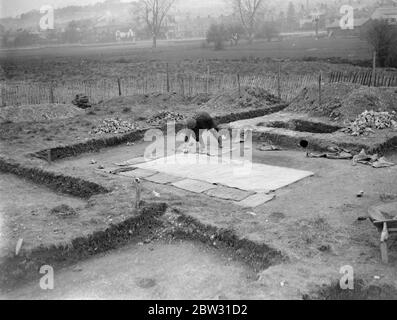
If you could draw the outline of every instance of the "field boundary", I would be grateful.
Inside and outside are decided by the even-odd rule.
[[[260,76],[221,75],[199,74],[187,74],[183,73],[168,75],[163,73],[153,74],[137,78],[122,78],[106,79],[98,81],[74,81],[59,83],[27,83],[23,82],[11,83],[2,83],[0,91],[0,106],[17,105],[30,105],[52,103],[70,104],[77,94],[88,96],[90,103],[95,104],[117,97],[124,96],[154,94],[176,93],[184,97],[194,97],[201,94],[217,94],[227,91],[240,89],[246,87],[256,87],[263,88],[284,101],[289,101],[298,94],[303,87],[313,85],[318,82],[318,75],[287,75],[270,73]]]
[[[372,70],[365,72],[362,71],[358,72],[331,72],[329,76],[329,83],[337,83],[344,82],[355,83],[360,84],[365,86],[386,87],[397,87],[397,75],[390,74],[386,74],[381,72],[376,72],[374,75]]]
[[[202,94],[212,94],[249,87],[263,88],[284,101],[289,102],[304,88],[318,85],[319,79],[324,83],[337,83],[344,82],[355,83],[368,86],[385,87],[397,87],[397,75],[379,71],[374,74],[372,70],[368,71],[316,73],[301,75],[295,75],[279,73],[269,73],[259,76],[245,76],[225,74],[221,75],[190,73],[192,74],[182,73],[170,74],[166,73],[148,74],[142,77],[134,77],[105,79],[98,81],[89,80],[85,81],[72,81],[57,83],[53,82],[47,83],[30,83],[20,82],[10,83],[4,82],[0,84],[0,107],[10,105],[31,105],[49,103],[59,103],[70,104],[77,95],[87,95],[91,104],[96,104],[120,96],[155,94],[176,93],[186,97],[192,97]]]

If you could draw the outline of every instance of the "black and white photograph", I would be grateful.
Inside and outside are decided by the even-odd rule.
[[[134,308],[145,318],[173,319],[200,316],[232,316],[236,319],[254,315],[252,302],[295,300],[397,300],[397,0],[0,0],[0,300],[101,300],[146,302]]]

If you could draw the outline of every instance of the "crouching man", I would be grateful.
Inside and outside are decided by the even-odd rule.
[[[218,141],[218,147],[222,149],[222,136],[218,135],[219,130],[218,126],[211,116],[206,112],[199,112],[191,118],[186,121],[186,127],[193,132],[195,136],[195,140],[199,143],[199,150],[207,150],[206,142],[204,141],[203,134],[206,132],[211,132]],[[192,135],[187,135],[185,138],[185,142],[187,142],[191,139]]]

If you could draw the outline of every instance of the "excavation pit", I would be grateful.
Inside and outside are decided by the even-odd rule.
[[[326,134],[333,133],[341,129],[341,127],[320,122],[309,121],[300,119],[293,119],[289,121],[274,121],[266,123],[259,123],[258,126],[261,126],[273,128],[278,128],[301,132],[308,132],[313,133]]]

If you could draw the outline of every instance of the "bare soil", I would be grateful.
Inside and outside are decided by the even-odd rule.
[[[387,266],[380,264],[379,235],[374,226],[367,220],[361,221],[360,217],[366,217],[368,208],[381,201],[383,194],[397,194],[396,183],[396,168],[376,169],[364,166],[351,167],[351,161],[306,158],[303,152],[294,151],[266,152],[254,151],[254,161],[262,163],[313,171],[316,175],[279,191],[275,200],[253,210],[244,210],[226,201],[219,201],[205,196],[193,194],[166,186],[144,182],[144,198],[148,201],[162,201],[186,215],[217,228],[233,230],[239,236],[258,243],[264,243],[281,252],[289,258],[289,262],[276,265],[261,272],[259,283],[269,289],[270,298],[300,298],[316,289],[321,284],[331,285],[333,281],[340,279],[339,269],[346,264],[352,265],[358,278],[364,279],[366,284],[380,284],[385,283],[396,286],[396,251],[391,247],[390,254],[391,263]],[[123,146],[110,149],[100,153],[85,155],[72,159],[56,162],[50,169],[97,180],[105,185],[118,185],[125,190],[130,184],[129,179],[105,174],[90,163],[92,158],[106,168],[114,166],[114,162],[121,162],[143,154],[144,144],[129,147]],[[360,190],[364,190],[364,198],[357,198],[356,195]],[[396,162],[397,158],[395,154],[390,154],[390,160]],[[118,199],[117,206],[123,206],[123,200]],[[160,194],[160,198],[155,197],[153,190]]]
[[[0,174],[1,216],[1,227],[0,256],[4,256],[11,247],[15,246],[19,238],[23,238],[25,243],[25,248],[34,239],[35,243],[48,243],[56,239],[60,240],[64,240],[65,233],[69,233],[74,230],[73,225],[76,218],[64,220],[56,216],[51,214],[51,210],[55,207],[63,204],[71,207],[81,214],[87,204],[87,202],[79,198],[72,197],[61,194],[57,194],[46,188],[40,187],[33,183],[10,174]],[[58,227],[62,226],[62,230]]]
[[[103,299],[109,300],[118,299],[124,300],[159,299],[171,300],[188,299],[220,300],[231,299],[257,299],[266,298],[266,294],[260,284],[256,283],[256,274],[246,266],[216,249],[197,243],[175,241],[167,242],[161,241],[145,244],[131,245],[104,255],[90,259],[64,269],[55,270],[55,277],[54,290],[42,291],[35,281],[15,291],[3,295],[3,299],[18,299],[41,300],[64,299],[68,300]]]
[[[14,158],[23,157],[28,154],[47,149],[68,145],[73,145],[95,139],[107,138],[117,136],[117,133],[105,133],[95,134],[95,130],[100,127],[105,119],[117,119],[128,122],[137,130],[149,129],[154,126],[161,126],[166,124],[166,120],[154,124],[149,121],[153,116],[162,112],[169,112],[181,114],[185,119],[199,111],[207,111],[214,117],[223,117],[244,112],[266,110],[274,105],[272,98],[262,100],[253,105],[242,103],[237,105],[225,103],[220,104],[215,108],[210,104],[204,104],[212,97],[205,97],[201,95],[188,99],[176,94],[151,94],[149,95],[137,95],[126,97],[121,97],[109,100],[82,111],[77,115],[66,119],[62,117],[49,120],[20,122],[6,121],[1,123],[0,130],[0,143],[1,153]],[[69,112],[66,107],[65,113],[71,112],[77,108],[72,106]],[[246,96],[257,100],[254,95],[246,94]],[[52,108],[46,108],[50,113]],[[232,117],[231,121],[236,119]]]
[[[261,152],[254,144],[253,162],[299,169],[315,172],[314,176],[277,191],[275,200],[254,209],[243,209],[230,202],[184,191],[165,185],[143,182],[142,198],[148,203],[165,203],[175,212],[215,230],[228,230],[238,238],[253,244],[266,246],[272,252],[280,252],[285,259],[258,270],[254,281],[244,284],[252,271],[239,263],[230,265],[213,251],[206,254],[205,249],[187,244],[172,245],[152,244],[153,254],[149,246],[128,248],[115,254],[82,263],[81,280],[89,290],[74,291],[68,281],[76,275],[70,269],[60,272],[61,289],[53,296],[67,298],[75,295],[81,297],[103,297],[108,294],[114,297],[137,296],[174,298],[186,293],[179,288],[185,286],[193,292],[200,292],[206,284],[209,288],[202,297],[222,297],[225,291],[230,293],[230,298],[249,297],[275,299],[327,298],[337,296],[333,290],[334,283],[340,279],[339,269],[347,264],[354,267],[356,278],[362,280],[365,287],[376,286],[389,297],[395,297],[397,254],[394,246],[390,250],[390,265],[380,264],[379,240],[380,236],[376,229],[366,218],[369,207],[383,201],[385,194],[397,196],[397,167],[377,169],[365,166],[352,166],[350,161],[306,158],[304,151]],[[22,256],[37,248],[68,246],[78,237],[83,250],[89,247],[90,255],[96,252],[97,242],[102,252],[115,248],[117,244],[99,244],[102,237],[113,237],[103,231],[138,215],[134,208],[135,190],[130,178],[111,175],[106,172],[118,163],[141,156],[148,144],[137,141],[127,146],[126,144],[50,163],[29,154],[50,148],[86,142],[94,138],[102,139],[113,135],[93,135],[89,133],[107,118],[118,118],[135,123],[138,128],[148,128],[147,119],[157,112],[165,110],[182,113],[187,116],[202,108],[217,116],[248,109],[225,103],[215,110],[205,104],[210,97],[200,97],[192,101],[176,96],[157,95],[119,98],[103,102],[84,112],[83,116],[47,121],[16,123],[8,121],[1,124],[0,133],[1,157],[10,158],[24,166],[36,167],[46,171],[94,182],[111,192],[94,195],[86,200],[59,195],[8,175],[2,175],[1,195],[27,204],[19,206],[9,203],[2,215],[2,251],[13,257],[17,239],[23,238]],[[230,60],[218,60],[223,53],[209,52],[207,62],[193,49],[186,61],[175,55],[175,48],[161,50],[149,54],[142,60],[141,54],[148,51],[143,48],[127,54],[122,47],[116,59],[112,47],[101,55],[93,49],[73,49],[74,57],[66,58],[64,53],[49,51],[49,61],[31,57],[21,64],[23,54],[15,58],[5,57],[2,61],[4,72],[1,79],[35,81],[97,79],[122,75],[139,75],[164,69],[166,60],[172,56],[175,62],[171,67],[172,73],[181,70],[204,73],[209,63],[211,72],[258,74],[278,68],[274,61],[263,62],[263,46],[252,46],[253,58],[240,59],[246,48],[242,47],[226,52]],[[348,86],[340,92],[341,106],[334,107],[335,90],[325,94],[324,99],[327,103],[325,110],[317,110],[314,91],[306,90],[300,97],[303,102],[297,104],[301,117],[306,117],[302,112],[321,111],[321,117],[327,117],[338,108],[346,117],[366,106],[360,102],[373,100],[354,95],[342,103],[352,88]],[[127,280],[119,273],[113,274],[111,269],[116,265],[122,273],[129,274],[119,262],[132,251],[131,265],[143,256],[153,268],[141,279],[130,280],[132,291],[125,287],[119,292],[109,288],[109,279],[121,283]],[[320,70],[347,70],[347,66],[316,62],[295,62],[284,63],[284,72],[306,74]],[[52,208],[65,203],[77,211],[77,216],[65,218],[50,214]],[[323,39],[315,43],[321,57],[330,56],[326,51],[334,42]],[[169,291],[162,291],[159,283],[169,284],[176,273],[185,275]],[[31,297],[37,293],[34,284],[15,293],[15,297]],[[208,282],[186,283],[188,277],[193,279],[197,273],[221,287],[208,286]],[[94,292],[92,280],[99,274],[105,274],[99,292]],[[361,54],[364,48],[344,49],[344,56]],[[165,259],[176,251],[181,252],[176,263]],[[273,56],[283,45],[268,44]],[[391,162],[397,162],[395,149],[386,154]],[[296,48],[290,43],[290,51],[313,49],[313,42],[308,49]],[[168,275],[159,261],[174,272]],[[119,231],[116,226],[110,231],[115,233],[118,242]],[[154,284],[153,289],[141,288],[143,284]],[[378,91],[378,99],[382,100],[385,91]],[[119,245],[130,241],[128,237],[119,241]],[[147,270],[145,263],[135,271]],[[52,297],[39,292],[38,298]],[[356,197],[359,191],[364,191],[364,197]],[[99,232],[101,237],[91,237],[94,232]],[[220,245],[215,241],[210,245],[216,248]],[[39,262],[45,263],[49,252]],[[160,268],[157,278],[154,267]],[[22,265],[30,264],[27,259]],[[321,285],[327,288],[321,292]],[[89,246],[84,242],[88,238]]]

